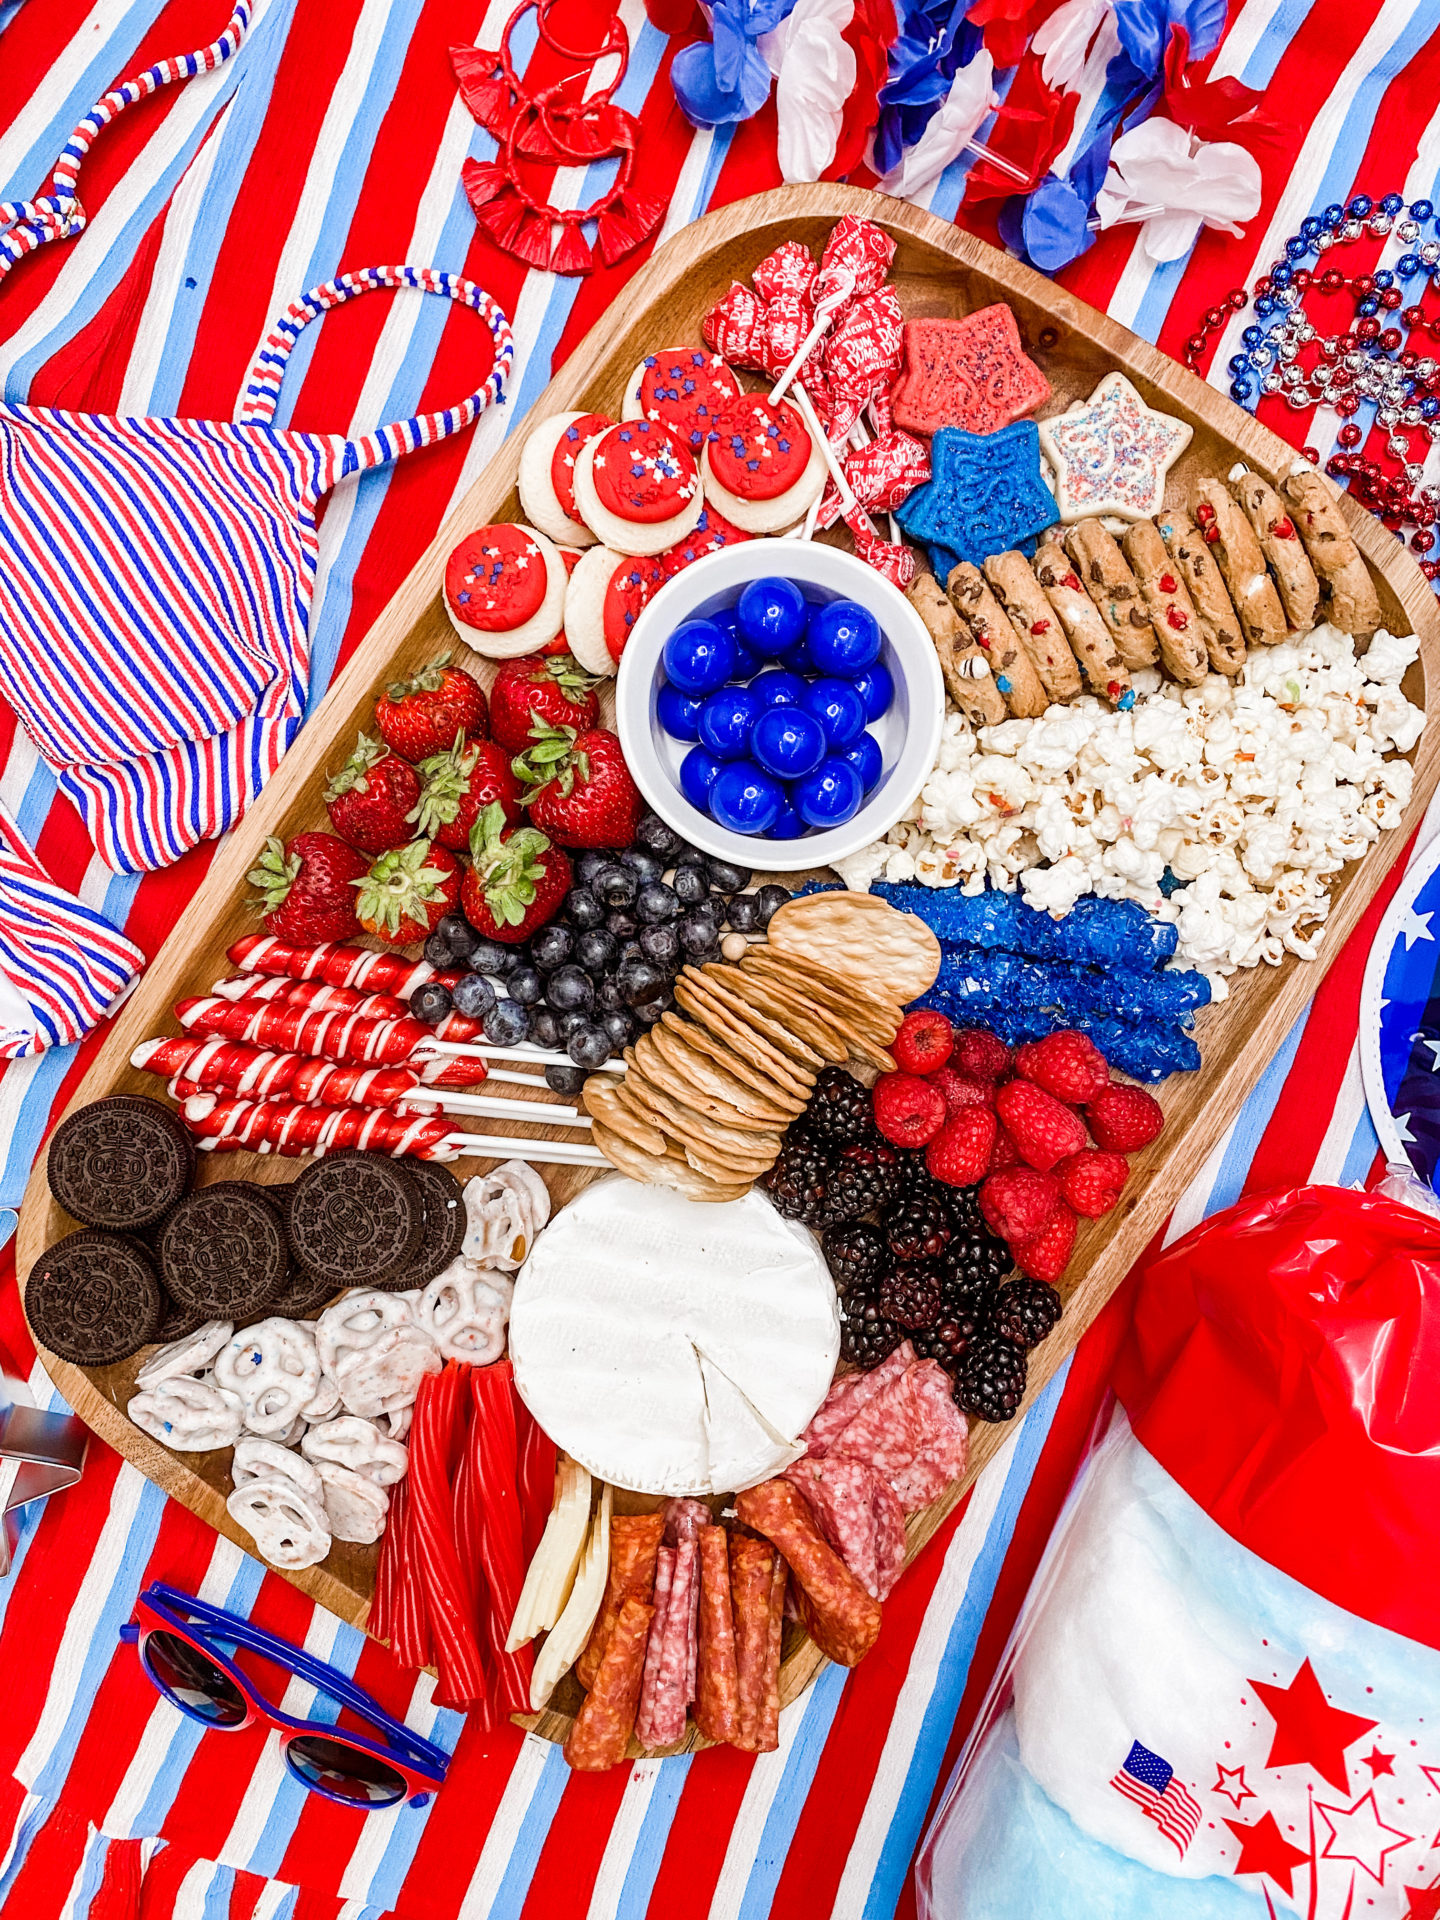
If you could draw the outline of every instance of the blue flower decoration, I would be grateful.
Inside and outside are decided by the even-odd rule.
[[[712,19],[712,41],[684,47],[674,57],[671,68],[672,87],[683,112],[696,125],[708,127],[737,124],[755,115],[768,99],[772,77],[767,63],[754,43],[761,36],[774,30],[792,11],[796,0],[715,0]]]

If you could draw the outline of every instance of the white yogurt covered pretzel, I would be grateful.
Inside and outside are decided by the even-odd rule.
[[[525,1162],[509,1161],[467,1183],[464,1193],[468,1225],[462,1248],[463,1257],[474,1264],[515,1269],[522,1265],[549,1216],[549,1195],[544,1183]]]
[[[234,1332],[232,1321],[213,1320],[159,1348],[137,1371],[135,1384],[138,1389],[147,1390],[161,1382],[188,1375],[201,1375]]]
[[[233,1335],[215,1357],[214,1370],[217,1384],[241,1396],[246,1426],[252,1433],[276,1438],[287,1433],[313,1398],[320,1383],[321,1370],[315,1341],[302,1324],[273,1316]]]
[[[383,1488],[370,1479],[334,1462],[324,1460],[318,1469],[324,1490],[324,1504],[334,1538],[367,1545],[379,1540],[384,1531],[390,1498]]]
[[[421,1379],[428,1373],[440,1371],[443,1363],[438,1349],[427,1331],[411,1323],[390,1327],[372,1346],[348,1353],[337,1370],[342,1402],[348,1412],[370,1420],[409,1406],[415,1401]]]
[[[374,1423],[382,1437],[402,1443],[408,1435],[413,1417],[413,1404],[396,1407],[374,1417]]]
[[[126,1408],[127,1415],[141,1430],[176,1451],[208,1451],[234,1445],[241,1431],[244,1409],[240,1395],[209,1382],[182,1376],[159,1381],[153,1388],[133,1395]]]
[[[234,1487],[239,1487],[254,1479],[280,1474],[289,1478],[314,1501],[323,1501],[322,1483],[312,1463],[300,1454],[266,1438],[243,1434],[235,1444],[231,1470]]]
[[[314,1395],[301,1410],[301,1415],[305,1422],[312,1426],[325,1423],[333,1417],[339,1406],[339,1384],[322,1369],[320,1380]]]
[[[286,1474],[260,1475],[232,1491],[225,1504],[232,1519],[253,1538],[262,1558],[277,1569],[292,1571],[318,1564],[330,1551],[332,1532],[324,1502],[311,1497]]]
[[[342,1466],[382,1487],[393,1485],[403,1477],[408,1467],[408,1451],[399,1442],[386,1436],[372,1421],[353,1415],[343,1415],[311,1429],[301,1441],[301,1450],[308,1461]]]
[[[356,1289],[323,1311],[316,1325],[315,1339],[321,1365],[325,1373],[338,1380],[342,1363],[348,1356],[369,1349],[388,1331],[414,1323],[413,1307],[402,1296],[376,1289]]]
[[[495,1362],[503,1353],[515,1283],[497,1268],[477,1268],[461,1257],[432,1280],[423,1292],[417,1315],[420,1325],[432,1335],[443,1357],[482,1366]]]

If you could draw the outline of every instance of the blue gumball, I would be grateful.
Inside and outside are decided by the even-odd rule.
[[[713,783],[710,793],[710,809],[716,822],[728,831],[750,835],[768,832],[784,804],[784,795],[777,782],[750,761],[737,761],[724,766]]]
[[[789,840],[799,838],[807,831],[805,823],[800,816],[789,803],[784,802],[769,830],[769,838],[780,840]]]
[[[751,753],[766,772],[782,780],[796,779],[815,771],[826,753],[826,737],[821,723],[801,706],[780,705],[767,709],[756,719],[751,738]]]
[[[702,698],[724,686],[730,678],[735,660],[735,642],[726,630],[708,619],[685,622],[669,636],[662,653],[666,678],[683,693],[695,698]]]
[[[862,698],[851,683],[832,677],[824,677],[814,681],[807,689],[801,706],[820,722],[831,750],[841,750],[853,744],[864,730],[866,717]]]
[[[868,795],[880,780],[883,769],[882,751],[873,735],[866,730],[850,747],[843,750],[839,757],[848,764],[854,767],[860,777],[864,793]]]
[[[778,657],[780,666],[790,672],[809,677],[815,674],[816,668],[807,643],[803,637]]]
[[[735,644],[735,662],[731,676],[732,682],[743,683],[748,682],[760,673],[763,664],[760,656],[752,649],[737,637]]]
[[[838,600],[812,608],[808,625],[808,645],[816,666],[821,673],[852,680],[877,663],[882,645],[879,624],[867,609],[852,601]]]
[[[723,764],[702,746],[692,747],[681,762],[679,777],[682,792],[693,807],[708,814],[711,790]]]
[[[768,658],[780,655],[803,638],[806,630],[807,605],[800,590],[792,581],[776,576],[768,576],[750,582],[741,593],[737,605],[739,636],[759,653]]]
[[[815,772],[795,783],[791,790],[792,803],[796,811],[808,825],[820,829],[836,828],[851,819],[861,806],[863,795],[861,777],[854,767],[834,754],[826,758]]]
[[[761,711],[759,700],[747,688],[725,687],[710,696],[701,707],[698,723],[700,741],[718,760],[727,761],[738,759],[748,754],[752,729]]]
[[[748,690],[760,700],[762,712],[772,707],[787,705],[794,706],[799,705],[807,690],[807,683],[796,674],[778,667],[771,667],[759,674],[750,684]]]
[[[676,687],[667,684],[661,687],[656,696],[656,712],[661,725],[671,737],[690,742],[699,741],[698,719],[702,702],[683,693]]]
[[[878,662],[856,677],[852,683],[861,696],[868,722],[878,721],[889,709],[894,697],[894,682],[890,672],[883,662]]]

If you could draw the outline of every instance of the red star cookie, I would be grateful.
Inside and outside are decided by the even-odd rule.
[[[695,461],[675,431],[661,423],[642,419],[622,422],[584,445],[576,465],[576,501],[580,514],[595,535],[614,550],[635,555],[658,555],[692,530],[704,506]]]
[[[1031,412],[1051,395],[1050,383],[1021,347],[1016,320],[1009,306],[1000,302],[959,319],[910,320],[903,324],[902,369],[891,396],[894,422],[913,432],[931,434],[942,426],[955,426],[976,434],[989,433]]]
[[[567,630],[573,655],[588,672],[612,675],[639,614],[667,577],[663,556],[624,556],[600,545],[587,550],[576,567],[567,601]]]
[[[715,432],[719,411],[741,396],[742,388],[733,370],[717,355],[693,348],[675,347],[650,355],[637,367],[628,384],[623,414],[626,419],[643,418],[673,428],[695,456]]]
[[[748,541],[753,536],[727,520],[713,505],[707,504],[695,529],[684,539],[659,557],[666,577],[672,577],[697,560],[724,547]]]
[[[590,545],[596,537],[580,518],[574,497],[574,476],[576,460],[585,443],[615,424],[609,416],[596,413],[563,413],[537,423],[526,440],[518,474],[518,489],[523,510],[536,528],[558,543],[581,547]]]
[[[706,445],[701,456],[707,496],[729,520],[748,533],[775,533],[801,519],[823,487],[828,470],[822,452],[797,408],[784,399],[773,407],[764,394],[748,394],[725,411],[718,436]]]
[[[562,627],[567,578],[564,563],[549,539],[528,526],[498,523],[479,528],[459,543],[447,562],[444,580],[446,608],[459,636],[478,652],[498,659],[533,651],[553,639]]]

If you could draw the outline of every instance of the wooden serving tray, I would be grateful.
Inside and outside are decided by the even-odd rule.
[[[837,217],[850,212],[882,223],[898,241],[892,279],[907,317],[958,315],[1000,299],[1012,305],[1024,344],[1055,388],[1044,413],[1060,412],[1119,367],[1148,401],[1190,422],[1195,436],[1170,477],[1176,500],[1202,475],[1224,475],[1238,457],[1276,481],[1295,459],[1291,447],[1150,345],[1016,261],[920,209],[858,189],[825,183],[779,190],[718,210],[677,235],[639,272],[535,404],[534,420],[564,410],[619,411],[626,378],[647,351],[700,341],[701,315],[781,241],[799,239],[818,255]],[[258,801],[220,849],[207,878],[117,1020],[67,1112],[110,1093],[159,1093],[161,1084],[127,1064],[141,1038],[176,1030],[171,1005],[226,974],[225,948],[257,925],[244,877],[266,838],[324,824],[322,774],[345,759],[382,683],[455,645],[439,591],[444,560],[460,536],[482,522],[523,518],[514,485],[524,432],[517,430],[445,524],[337,681]],[[1083,1223],[1069,1271],[1064,1319],[1030,1359],[1030,1398],[1047,1383],[1128,1271],[1255,1084],[1418,822],[1440,776],[1440,726],[1430,726],[1413,754],[1416,781],[1404,824],[1338,877],[1320,961],[1292,958],[1233,977],[1229,999],[1196,1019],[1204,1066],[1166,1081],[1158,1092],[1169,1122],[1161,1139],[1138,1159],[1122,1204],[1102,1221]],[[102,1438],[173,1496],[248,1551],[252,1543],[227,1518],[228,1453],[177,1455],[131,1426],[122,1412],[138,1362],[84,1371],[41,1351],[49,1372],[71,1405]],[[1440,618],[1432,592],[1408,552],[1368,514],[1342,496],[1342,507],[1375,579],[1387,626],[1419,634],[1422,651],[1403,688],[1421,706],[1440,672]],[[337,1543],[326,1563],[286,1577],[344,1619],[365,1626],[378,1549]],[[49,1197],[43,1156],[32,1175],[18,1225],[21,1282],[43,1250],[77,1225]],[[1007,1428],[977,1424],[966,1475],[908,1525],[911,1556],[925,1544],[1003,1442]],[[201,1157],[201,1177],[288,1181],[304,1163],[245,1154]],[[797,1627],[787,1629],[781,1697],[792,1700],[817,1673],[823,1658]],[[550,1738],[563,1738],[579,1695],[559,1692],[555,1709],[526,1722]],[[588,1169],[549,1168],[546,1178],[558,1206],[594,1177]],[[616,1510],[656,1504],[621,1494]]]

